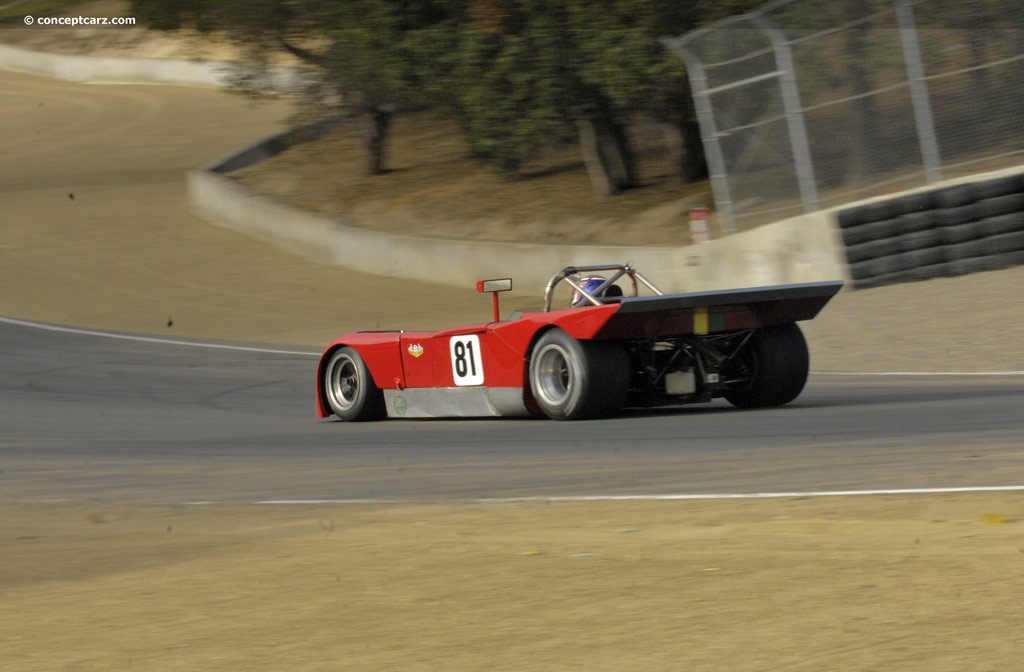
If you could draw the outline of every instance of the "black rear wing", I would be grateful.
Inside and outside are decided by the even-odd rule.
[[[700,335],[752,329],[813,319],[843,286],[842,280],[716,291],[636,297],[625,297],[617,300],[619,307],[594,337],[598,339],[655,337],[694,334]]]

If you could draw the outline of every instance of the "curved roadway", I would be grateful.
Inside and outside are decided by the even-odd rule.
[[[623,418],[577,423],[531,420],[389,421],[364,425],[315,421],[312,408],[314,352],[188,345],[44,328],[7,320],[0,323],[0,404],[5,416],[1,441],[3,498],[14,501],[119,499],[174,503],[316,500],[418,500],[468,498],[655,495],[821,491],[1003,485],[1024,482],[1024,466],[1018,457],[1024,434],[1018,418],[1024,399],[1022,386],[987,380],[910,380],[879,385],[853,378],[816,376],[794,405],[772,410],[740,411],[721,403],[654,412],[629,412]]]
[[[312,410],[314,347],[275,352],[187,346],[41,328],[0,320],[0,498],[7,501],[116,498],[171,502],[321,499],[408,499],[795,491],[1006,485],[1024,483],[1020,413],[1024,400],[1020,378],[854,378],[815,376],[798,402],[778,410],[739,412],[722,403],[585,423],[557,423],[543,420],[391,422],[360,426],[315,421]],[[301,259],[195,219],[185,203],[183,172],[275,129],[282,108],[252,111],[222,92],[176,87],[86,86],[0,72],[0,102],[7,134],[0,141],[0,316],[146,333],[316,345],[350,329],[382,327],[427,328],[478,321],[489,309],[485,297],[349,273]]]

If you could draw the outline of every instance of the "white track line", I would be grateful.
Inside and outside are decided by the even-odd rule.
[[[1003,486],[979,486],[897,489],[882,489],[827,491],[810,491],[743,493],[670,494],[656,495],[591,495],[569,496],[538,496],[495,498],[481,498],[466,500],[454,500],[454,503],[578,502],[657,501],[707,501],[711,500],[805,498],[864,496],[907,495],[1008,492],[1024,492],[1024,484]],[[428,503],[414,500],[383,499],[379,500],[359,499],[284,499],[253,501],[252,505],[331,505],[354,504],[405,504]],[[210,502],[197,502],[196,504],[213,504]]]
[[[916,377],[926,376],[935,377],[962,377],[966,376],[971,377],[993,377],[1024,376],[1024,370],[1016,371],[974,372],[910,372],[906,371],[884,372],[841,372],[811,371],[812,375],[832,376],[871,377],[887,376]]]
[[[115,333],[103,331],[66,327],[5,317],[0,317],[0,323],[6,323],[24,327],[54,332],[158,344],[272,354],[318,357],[322,354],[317,352],[288,350],[189,341]],[[1024,376],[1024,370],[1017,371],[973,372],[909,372],[905,371],[887,372],[845,372],[811,371],[811,375],[830,376],[891,377],[916,377],[920,376],[935,377],[995,377]]]
[[[130,341],[191,347],[272,354],[319,357],[321,353],[233,345],[209,343],[114,333],[110,332],[64,327],[4,317],[0,317],[0,323],[4,323],[47,331]]]

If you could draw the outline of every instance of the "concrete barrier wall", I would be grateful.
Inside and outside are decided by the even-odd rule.
[[[513,276],[518,284],[541,286],[559,269],[568,266],[631,262],[667,292],[680,292],[842,279],[845,274],[836,224],[830,213],[817,213],[767,226],[752,232],[691,247],[634,247],[513,243],[403,235],[359,227],[339,219],[289,206],[252,190],[210,169],[188,174],[188,194],[193,207],[201,215],[223,225],[259,237],[306,256],[361,272],[464,286],[489,277]]]
[[[266,239],[296,252],[357,271],[411,279],[422,279],[463,286],[485,277],[514,276],[519,283],[543,285],[555,271],[566,266],[631,262],[665,290],[670,292],[697,291],[847,278],[842,239],[833,212],[813,213],[696,246],[675,248],[572,245],[542,245],[400,235],[358,227],[348,222],[295,208],[254,192],[224,176],[226,172],[267,159],[290,145],[283,134],[260,141],[187,176],[188,196],[197,213],[223,225]],[[0,45],[0,67],[76,81],[103,83],[121,82],[224,86],[228,83],[228,63],[58,55]]]
[[[219,87],[227,87],[230,83],[230,74],[233,66],[230,62],[176,60],[170,59],[81,56],[32,51],[0,43],[0,68],[40,75],[71,81],[91,83],[148,83]],[[286,68],[273,69],[270,77],[275,90],[288,91],[297,80],[298,75],[296,71]]]
[[[768,224],[746,232],[683,249],[684,260],[683,277],[688,291],[701,291],[770,285],[848,279],[848,272],[842,250],[842,242],[833,211],[819,211]]]
[[[227,177],[225,173],[264,161],[294,143],[294,138],[315,139],[339,120],[333,120],[271,136],[187,175],[187,191],[194,211],[211,221],[263,239],[316,260],[367,273],[465,286],[483,278],[513,276],[519,285],[543,286],[555,271],[565,267],[631,262],[666,292],[700,291],[843,279],[847,278],[842,242],[833,212],[816,212],[704,244],[681,247],[638,247],[515,243],[480,240],[405,235],[360,227],[344,220],[290,206],[248,188]]]

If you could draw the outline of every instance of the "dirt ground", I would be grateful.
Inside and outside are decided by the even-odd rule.
[[[454,124],[425,113],[402,115],[393,122],[386,175],[368,176],[364,168],[365,151],[362,131],[355,123],[338,127],[316,142],[298,145],[263,163],[237,172],[238,181],[293,205],[339,217],[362,226],[393,232],[515,242],[677,246],[690,243],[688,211],[712,203],[708,183],[681,186],[673,178],[662,132],[654,125],[636,125],[630,135],[640,159],[637,163],[639,187],[608,198],[596,197],[576,145],[552,145],[515,176],[503,176],[483,168],[468,156],[468,147]],[[711,228],[717,234],[721,225],[712,217]]]
[[[67,670],[638,670],[1011,670],[1024,658],[1024,493],[658,502],[516,502],[325,506],[172,507],[130,503],[10,501],[0,488],[0,656],[4,672]],[[247,108],[225,93],[179,87],[81,86],[0,71],[0,316],[145,333],[318,347],[350,328],[446,326],[481,319],[490,305],[473,292],[357,275],[295,257],[193,217],[185,203],[183,172],[279,128],[284,107]],[[1023,268],[840,295],[806,330],[816,371],[1024,371]],[[533,300],[540,288],[530,288],[513,300]]]
[[[714,502],[436,504],[431,506],[95,508],[79,505],[5,505],[0,520],[0,652],[5,670],[250,670],[624,671],[907,670],[950,672],[1017,669],[1024,648],[1019,630],[1024,619],[1024,497],[1019,494]]]

